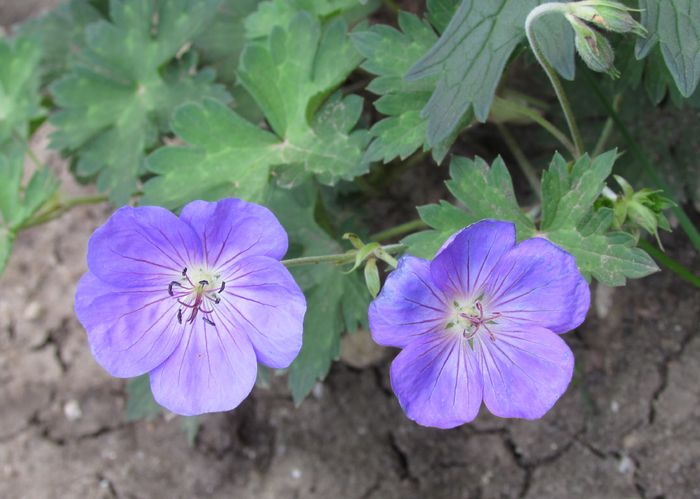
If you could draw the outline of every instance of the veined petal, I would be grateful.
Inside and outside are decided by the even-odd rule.
[[[206,262],[212,268],[224,269],[238,259],[253,256],[267,256],[279,260],[286,254],[288,242],[287,234],[273,213],[265,207],[238,199],[224,199],[215,203],[202,201],[194,201],[184,206],[179,218],[190,225],[199,235],[204,247]]]
[[[430,269],[432,280],[439,289],[449,296],[461,297],[470,296],[480,290],[490,273],[497,264],[501,257],[515,245],[515,227],[513,223],[489,220],[484,220],[471,225],[455,234],[446,242],[430,264]]]
[[[77,317],[86,330],[92,352],[98,363],[112,375],[118,377],[133,377],[149,372],[170,356],[180,342],[182,334],[182,327],[177,320],[177,303],[168,296],[166,290],[155,288],[116,288],[108,285],[88,271],[79,281],[75,298],[75,309]]]
[[[578,270],[574,257],[554,244],[542,238],[536,238],[523,241],[504,255],[490,274],[485,287],[485,303],[490,311],[500,313],[513,321],[519,321],[526,325],[533,324],[546,328],[556,333],[563,333],[575,328],[583,322],[590,304],[590,293],[588,284]]]
[[[479,365],[483,380],[483,395],[486,406],[495,415],[501,417],[535,419],[542,417],[554,404],[566,390],[572,377],[574,362],[573,353],[563,340],[556,334],[544,328],[533,326],[522,329],[499,324],[494,330],[496,340],[492,341],[487,335],[478,335],[474,344],[479,360]]]
[[[160,405],[177,414],[189,416],[211,412],[226,411],[236,408],[253,388],[257,373],[257,366],[255,353],[246,335],[231,329],[224,324],[213,326],[202,320],[196,320],[185,328],[183,339],[174,352],[167,360],[151,372],[151,387],[154,398]]]
[[[404,347],[421,335],[437,331],[444,327],[448,306],[441,291],[432,284],[429,261],[410,256],[400,258],[397,268],[388,277],[380,293],[369,307],[369,322],[373,338],[378,343],[385,346]]]
[[[111,285],[121,287],[141,287],[161,283],[165,287],[172,280],[179,278],[183,268],[201,261],[202,252],[198,236],[189,225],[180,220],[168,210],[154,206],[134,207],[125,206],[116,211],[103,226],[97,229],[89,240],[87,260],[90,271],[103,281]]]
[[[411,343],[396,357],[391,366],[391,383],[403,409],[407,416],[421,425],[442,428],[451,428],[473,420],[478,414],[482,399],[482,380],[474,353],[470,348],[467,341],[460,336],[439,334],[421,337]]]
[[[303,293],[287,269],[277,260],[264,256],[254,256],[237,261],[230,271],[225,290],[221,295],[222,302],[215,307],[215,323],[224,323],[229,327],[245,331],[255,351],[258,360],[269,367],[278,368],[288,367],[297,355],[302,346],[303,326],[306,303]]]

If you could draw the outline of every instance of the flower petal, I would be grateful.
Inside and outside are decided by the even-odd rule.
[[[421,335],[443,329],[448,307],[442,292],[433,285],[430,273],[430,262],[411,256],[400,258],[397,268],[388,277],[381,291],[369,307],[369,321],[373,339],[379,344],[387,346],[404,347]]]
[[[497,340],[493,341],[486,335],[478,335],[474,344],[475,348],[479,355],[479,365],[483,378],[483,395],[486,406],[495,416],[517,418],[534,419],[542,417],[554,404],[566,390],[572,377],[574,362],[573,353],[563,340],[556,334],[544,328],[533,326],[525,330],[500,324],[494,331]]]
[[[177,414],[188,416],[234,409],[243,401],[253,388],[257,373],[257,363],[252,346],[244,334],[231,330],[223,324],[211,325],[202,320],[196,320],[186,328],[183,340],[171,356],[151,373],[151,387],[154,398],[160,405]]]
[[[288,242],[287,234],[273,213],[263,206],[236,199],[225,199],[215,203],[202,201],[194,201],[184,206],[179,218],[190,225],[200,236],[204,246],[207,261],[209,266],[223,269],[239,258],[259,255],[266,256],[279,260],[286,254]]]
[[[90,271],[103,281],[114,286],[125,287],[140,287],[158,282],[162,284],[164,291],[170,281],[179,278],[183,269],[201,261],[201,245],[197,235],[188,224],[184,223],[168,210],[159,207],[147,206],[134,208],[126,206],[116,211],[103,226],[97,229],[89,240],[87,260]]]
[[[515,227],[513,223],[489,220],[484,220],[471,225],[455,234],[446,242],[430,264],[430,270],[433,283],[449,296],[467,297],[479,292],[490,273],[502,256],[515,245]]]
[[[466,340],[459,336],[441,334],[437,335],[424,336],[410,343],[394,360],[391,367],[391,383],[403,409],[408,417],[421,425],[442,428],[451,428],[473,420],[478,414],[482,399],[482,381],[476,359]]]
[[[221,295],[222,302],[215,308],[215,323],[224,323],[229,327],[245,331],[255,350],[258,360],[269,367],[278,368],[287,368],[296,357],[302,345],[303,325],[306,304],[304,295],[287,269],[279,261],[262,255],[239,260],[233,266],[224,291]]]
[[[590,304],[590,293],[588,284],[579,271],[573,256],[545,239],[537,238],[523,241],[504,255],[491,273],[485,289],[485,299],[488,310],[498,312],[512,320],[528,324],[536,324],[557,333],[563,333],[575,328],[583,322]]]
[[[117,288],[110,286],[88,271],[79,281],[75,298],[75,309],[77,317],[86,330],[92,352],[98,363],[112,375],[118,377],[133,377],[149,372],[170,356],[180,342],[182,335],[182,327],[177,320],[177,303],[169,297],[164,290],[156,288]]]

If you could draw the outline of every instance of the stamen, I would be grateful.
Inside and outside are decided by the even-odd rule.
[[[224,282],[226,281],[222,281],[222,283],[220,289],[219,288],[218,293],[222,293],[224,291],[226,283]]]
[[[186,277],[187,271],[188,270],[187,267],[184,267],[182,271],[182,276],[185,277]]]
[[[209,284],[210,283],[206,280],[200,280],[199,283],[201,286],[208,286]]]
[[[177,317],[179,324],[182,324],[182,309],[178,309]]]
[[[205,316],[202,317],[202,318],[204,322],[210,325],[215,327],[216,325],[216,324]]]
[[[182,286],[178,281],[171,281],[171,282],[168,287],[168,291],[170,296],[174,296],[173,290],[173,286],[183,287]]]

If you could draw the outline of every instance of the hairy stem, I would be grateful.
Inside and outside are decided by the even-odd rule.
[[[506,144],[515,158],[522,171],[525,176],[528,183],[540,200],[542,195],[540,183],[535,169],[528,159],[507,127],[503,123],[499,123],[496,125]]]
[[[582,71],[582,75],[615,125],[625,142],[626,142],[631,153],[649,177],[656,188],[660,189],[668,193],[672,192],[669,185],[655,167],[632,136],[610,102],[597,83],[589,73],[588,71]],[[670,208],[678,220],[683,230],[687,235],[697,252],[700,253],[700,233],[683,209],[677,205]]]
[[[59,217],[71,209],[77,206],[103,203],[108,201],[108,197],[103,195],[96,195],[98,196],[78,197],[69,199],[59,203],[47,210],[36,214],[23,223],[18,230],[22,230],[46,223]]]
[[[663,266],[684,280],[699,288],[700,288],[700,278],[695,275],[686,267],[676,260],[666,254],[647,241],[642,239],[639,242],[638,246],[647,252]]]
[[[391,239],[404,234],[416,231],[421,229],[428,228],[428,225],[420,219],[417,219],[410,221],[388,229],[382,231],[375,234],[370,237],[370,240],[376,242],[380,242]]]
[[[614,122],[612,118],[608,117],[593,151],[592,156],[595,157],[603,153],[607,143],[609,140],[614,128]],[[621,104],[622,94],[617,94],[613,99],[612,105],[614,110],[618,112]]]
[[[525,29],[527,38],[535,57],[546,73],[554,89],[565,116],[574,145],[574,149],[576,157],[581,156],[584,150],[584,146],[581,134],[577,124],[568,98],[561,82],[554,69],[546,59],[542,50],[536,39],[533,26],[535,21],[540,17],[546,14],[557,13],[565,13],[567,9],[567,4],[559,2],[551,2],[540,5],[531,11],[526,18]]]
[[[559,141],[573,157],[576,157],[576,151],[574,146],[567,136],[555,125],[545,118],[535,110],[527,106],[510,100],[499,98],[499,103],[503,108],[526,117],[542,127],[546,131]]]
[[[287,267],[293,267],[307,265],[326,263],[337,265],[349,264],[354,262],[357,250],[353,250],[339,254],[312,256],[282,260],[281,263]],[[405,251],[406,246],[402,244],[383,245],[382,248],[387,254],[397,254]]]

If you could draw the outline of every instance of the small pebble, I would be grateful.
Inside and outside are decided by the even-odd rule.
[[[75,421],[79,420],[82,416],[82,410],[77,400],[71,399],[64,405],[63,410],[65,416],[68,421]]]
[[[40,303],[36,301],[31,301],[25,309],[23,315],[24,320],[28,321],[32,321],[38,318],[41,312],[41,307]]]

